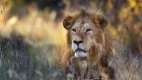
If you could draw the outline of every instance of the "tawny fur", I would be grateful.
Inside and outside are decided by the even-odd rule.
[[[88,39],[88,41],[85,41],[89,43],[85,45],[90,47],[89,52],[89,56],[88,54],[87,59],[83,60],[77,59],[74,60],[73,56],[71,56],[75,53],[71,52],[69,53],[70,57],[68,57],[68,66],[66,72],[67,76],[71,76],[71,74],[73,74],[72,77],[76,79],[75,80],[108,80],[112,80],[113,78],[113,70],[108,65],[108,59],[107,59],[111,54],[107,51],[111,51],[108,45],[110,46],[110,43],[106,41],[109,41],[105,39],[107,39],[103,30],[106,25],[106,23],[103,17],[99,15],[94,15],[86,13],[82,13],[78,15],[73,17],[68,17],[63,21],[64,26],[68,31],[67,37],[69,48],[71,48],[72,40],[70,28],[72,28],[74,24],[78,24],[77,21],[81,21],[81,24],[79,24],[80,28],[79,26],[80,30],[82,25],[83,26],[84,24],[88,24],[94,28],[95,30],[95,35],[89,40],[92,41],[94,45],[92,47],[91,44]],[[86,35],[81,34],[77,34],[83,38]],[[86,21],[87,18],[90,22],[87,23],[87,19]],[[94,25],[96,26],[93,26]]]
[[[132,48],[131,50],[131,46],[125,44],[119,40],[111,40],[110,36],[104,31],[104,27],[100,21],[104,22],[102,21],[104,20],[100,20],[100,14],[98,18],[98,15],[86,14],[89,15],[89,20],[92,20],[92,23],[94,20],[95,28],[97,31],[96,35],[89,41],[94,40],[95,40],[94,46],[90,47],[89,52],[87,59],[83,60],[77,59],[73,57],[74,52],[73,54],[72,50],[70,50],[70,51],[67,55],[66,61],[68,61],[67,70],[66,68],[67,77],[72,77],[73,79],[74,80],[141,80],[142,78],[142,57],[141,53],[136,51],[136,53],[135,54]],[[70,29],[77,20],[78,18],[85,17],[85,16],[81,14],[73,17],[68,17],[68,19],[63,22],[68,24],[64,24],[64,27],[68,25],[69,26],[65,28],[68,30],[67,38],[68,42],[68,47],[71,49],[71,44],[72,44],[71,40],[72,40],[71,34],[69,29]],[[70,73],[72,74],[72,76],[67,74]],[[131,37],[133,35],[127,35]],[[82,66],[85,65],[87,66]],[[69,23],[68,21],[69,19]],[[89,45],[91,45],[90,43]],[[81,26],[80,27],[81,29]],[[84,39],[85,41],[85,38]],[[87,45],[88,47],[88,44]]]

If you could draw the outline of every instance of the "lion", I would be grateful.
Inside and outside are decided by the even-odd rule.
[[[113,70],[112,68],[108,66],[108,57],[111,56],[111,51],[109,47],[111,45],[109,41],[109,38],[106,37],[104,30],[108,23],[108,22],[104,16],[102,15],[89,13],[89,12],[82,11],[81,13],[74,16],[68,16],[64,19],[63,24],[64,27],[67,31],[67,36],[68,46],[70,50],[70,51],[68,54],[68,64],[66,70],[67,79],[65,80],[112,80],[113,78]]]

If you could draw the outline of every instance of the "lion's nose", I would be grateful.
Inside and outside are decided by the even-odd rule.
[[[73,42],[78,45],[81,43],[83,43],[83,41],[81,40],[78,41],[74,40]]]

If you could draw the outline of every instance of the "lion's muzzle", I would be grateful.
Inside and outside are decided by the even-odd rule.
[[[84,47],[83,45],[83,41],[79,40],[78,41],[76,40],[75,39],[72,43],[72,49],[74,53],[74,57],[80,58],[85,57],[87,57],[87,51]]]

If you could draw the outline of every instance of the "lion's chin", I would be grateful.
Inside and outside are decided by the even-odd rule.
[[[87,57],[87,52],[80,51],[76,51],[74,55],[76,58],[80,58]]]

